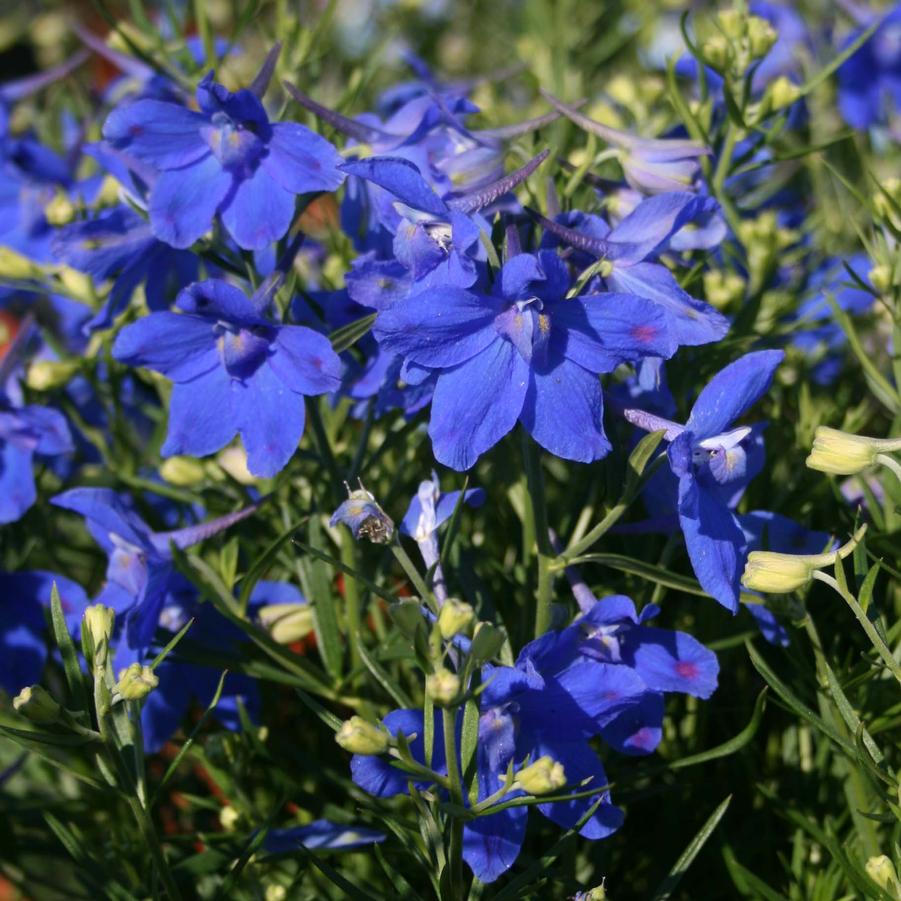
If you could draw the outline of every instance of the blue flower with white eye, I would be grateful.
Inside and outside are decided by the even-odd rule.
[[[468,469],[520,421],[538,443],[557,456],[587,463],[604,457],[611,447],[603,430],[603,401],[599,375],[647,356],[670,357],[678,346],[661,311],[651,301],[611,293],[566,298],[570,280],[565,266],[553,252],[515,255],[504,265],[490,292],[434,287],[405,298],[379,314],[373,331],[382,348],[403,357],[405,369],[414,375],[437,371],[429,431],[437,461],[458,470]]]
[[[160,173],[149,193],[149,216],[155,237],[177,248],[187,248],[209,230],[216,215],[241,249],[260,250],[285,235],[294,218],[296,194],[337,189],[345,178],[338,168],[341,159],[333,145],[297,122],[271,123],[261,100],[271,73],[265,66],[251,87],[233,93],[214,81],[212,72],[201,81],[196,92],[199,111],[161,100],[141,99],[115,109],[104,122],[103,137],[115,147],[154,167]]]
[[[702,587],[727,609],[737,612],[739,603],[739,584],[746,541],[730,504],[735,491],[746,484],[749,466],[749,445],[759,433],[751,426],[730,427],[768,390],[776,369],[785,357],[782,351],[759,351],[746,354],[720,371],[700,393],[684,426],[642,410],[627,409],[624,414],[630,422],[647,431],[665,430],[664,438],[669,442],[668,457],[670,467],[678,480],[678,507],[679,521],[694,571]]]
[[[306,327],[280,325],[261,315],[265,291],[250,299],[241,290],[219,279],[194,283],[179,294],[175,305],[183,312],[156,312],[123,329],[116,338],[112,355],[121,362],[156,370],[175,382],[170,402],[168,435],[161,452],[165,456],[183,454],[202,456],[219,451],[240,432],[247,454],[249,472],[262,477],[273,477],[286,465],[294,453],[305,428],[304,396],[334,392],[340,385],[341,363],[326,337]]]

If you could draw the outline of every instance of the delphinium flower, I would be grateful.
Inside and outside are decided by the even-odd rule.
[[[198,112],[175,103],[151,99],[136,100],[113,111],[104,123],[103,136],[116,147],[153,166],[160,173],[149,194],[150,221],[155,236],[175,247],[187,248],[209,230],[216,214],[240,248],[261,249],[284,236],[295,216],[295,195],[316,191],[334,191],[345,178],[337,168],[341,157],[328,141],[296,122],[271,122],[261,100],[271,73],[265,66],[251,87],[231,92],[207,74],[197,88]]]
[[[562,242],[599,261],[595,284],[623,295],[630,294],[652,301],[665,315],[670,329],[681,345],[701,345],[719,340],[728,332],[729,321],[710,305],[691,296],[680,287],[671,270],[654,259],[666,247],[669,239],[694,220],[719,208],[714,199],[677,191],[658,195],[644,200],[612,229],[599,217],[576,212],[565,215],[566,223],[556,222],[532,212],[532,216],[545,228],[545,244]],[[710,235],[716,240],[717,232]]]
[[[875,124],[883,124],[901,107],[901,5],[894,5],[882,19],[874,34],[838,68],[838,107],[844,120],[854,128],[865,129]],[[860,12],[858,28],[845,39],[844,46],[850,45],[881,13]]]
[[[202,456],[218,451],[240,433],[247,453],[249,471],[255,475],[269,478],[279,472],[291,458],[303,433],[305,420],[304,396],[321,394],[336,390],[340,384],[341,363],[326,337],[303,326],[281,325],[263,316],[265,296],[259,292],[251,300],[238,288],[222,280],[207,280],[190,286],[179,293],[175,306],[183,312],[155,312],[119,332],[112,351],[118,361],[159,371],[174,382],[170,403],[168,435],[161,451],[164,456],[183,454]]]
[[[253,515],[258,507],[254,506],[192,526],[168,532],[154,532],[113,490],[98,488],[74,488],[59,495],[52,500],[55,505],[83,516],[90,534],[108,556],[105,584],[95,600],[115,610],[125,628],[122,642],[137,653],[148,647],[158,626],[167,597],[182,584],[174,568],[170,544],[184,550]]]
[[[610,800],[604,769],[588,741],[598,735],[625,753],[647,754],[659,743],[663,711],[662,693],[676,691],[707,698],[716,687],[718,668],[715,655],[686,634],[649,628],[643,624],[658,611],[652,607],[638,617],[629,598],[614,596],[603,599],[563,631],[549,633],[524,647],[514,667],[488,666],[483,669],[477,756],[478,800],[521,798],[525,792],[516,782],[500,796],[510,764],[520,773],[526,764],[547,761],[562,769],[562,781],[557,787],[597,788],[596,796],[538,804],[539,811],[563,828],[573,828],[600,799],[600,805],[581,827],[581,836],[600,840],[620,827],[624,814]],[[482,882],[493,882],[514,863],[523,841],[528,813],[527,807],[513,807],[465,822],[463,857]],[[354,781],[372,794],[387,797],[407,792],[409,778],[422,789],[429,785],[423,778],[407,776],[378,754],[377,744],[370,754],[356,754],[350,763]],[[423,716],[420,710],[395,710],[382,720],[387,734],[411,736],[410,749],[414,759],[424,763]],[[439,773],[446,773],[441,724],[437,719],[432,768]]]
[[[146,303],[152,311],[165,310],[178,289],[197,279],[200,260],[190,252],[175,249],[154,237],[150,224],[128,206],[120,205],[84,221],[71,223],[58,231],[53,240],[53,252],[56,257],[76,269],[90,275],[99,283],[109,279],[115,279],[103,307],[84,327],[87,332],[110,327],[114,319],[124,310],[137,287],[144,283]]]
[[[348,498],[340,504],[330,518],[329,525],[334,528],[341,522],[349,527],[355,539],[363,538],[377,544],[385,544],[390,542],[394,535],[394,524],[378,503],[373,494],[364,488],[361,481],[359,489],[352,489],[347,485]]]
[[[516,255],[504,265],[490,292],[435,287],[408,297],[380,313],[373,330],[382,347],[403,357],[408,368],[438,371],[429,430],[438,462],[465,471],[520,421],[540,445],[560,457],[585,462],[601,459],[611,448],[602,428],[603,404],[599,373],[610,372],[621,363],[649,356],[671,357],[677,345],[660,310],[649,301],[609,293],[565,299],[570,280],[565,266],[553,252]]]
[[[433,471],[432,478],[421,482],[399,526],[400,532],[413,538],[417,542],[426,570],[435,567],[432,587],[440,604],[448,597],[439,559],[440,555],[437,533],[440,526],[451,517],[463,493],[459,491],[442,493],[437,475]],[[480,487],[466,490],[462,502],[476,508],[484,503],[485,493]]]
[[[746,478],[749,456],[747,443],[757,435],[751,426],[732,426],[768,389],[776,369],[784,358],[782,351],[759,351],[747,354],[727,366],[716,375],[700,393],[684,426],[642,410],[629,409],[624,412],[629,421],[647,431],[664,430],[664,438],[669,442],[668,457],[670,468],[678,480],[678,507],[679,521],[694,571],[702,587],[727,609],[737,612],[739,603],[739,583],[746,541],[729,502],[737,484]]]
[[[319,819],[304,825],[271,829],[267,833],[263,843],[263,850],[269,854],[296,853],[299,848],[335,851],[354,850],[384,841],[387,837],[385,833],[368,827],[335,823],[324,819]]]
[[[64,416],[54,409],[36,405],[17,406],[1,391],[4,378],[0,378],[0,524],[17,521],[37,500],[37,491],[32,467],[34,456],[53,457],[69,453],[73,450],[72,439]]]
[[[643,138],[608,126],[594,120],[580,112],[577,108],[566,104],[546,92],[542,92],[544,97],[561,113],[585,130],[599,137],[618,151],[617,157],[629,185],[645,194],[654,194],[691,189],[695,186],[701,171],[699,159],[710,153],[709,149],[697,141],[681,138]]]

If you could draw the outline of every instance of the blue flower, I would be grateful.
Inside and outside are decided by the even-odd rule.
[[[847,123],[855,128],[865,129],[876,123],[882,123],[901,106],[901,5],[897,5],[890,10],[872,36],[838,68],[838,103],[841,114]],[[843,42],[845,46],[853,42],[870,22],[865,22]]]
[[[35,503],[37,492],[32,468],[33,456],[56,456],[73,451],[72,439],[65,419],[61,413],[50,408],[34,405],[15,407],[0,390],[0,524],[17,521]]]
[[[490,294],[438,286],[406,298],[380,313],[373,330],[382,347],[403,357],[408,368],[438,371],[429,430],[438,461],[461,471],[469,468],[520,421],[542,447],[561,457],[589,463],[602,457],[611,449],[603,429],[603,400],[598,374],[612,371],[618,364],[648,356],[671,356],[676,347],[661,311],[648,300],[609,293],[565,299],[569,281],[565,266],[553,252],[515,256],[503,267]]]
[[[776,369],[785,357],[782,351],[760,351],[747,354],[721,370],[700,393],[684,426],[641,410],[627,409],[625,415],[630,422],[648,431],[665,430],[665,439],[670,442],[668,456],[671,469],[678,479],[678,514],[692,566],[701,586],[720,603],[734,613],[739,606],[739,584],[746,541],[729,503],[738,488],[745,485],[749,468],[749,445],[760,433],[750,426],[730,428],[768,389]]]
[[[97,488],[74,488],[52,499],[55,505],[75,512],[84,517],[88,530],[108,556],[106,583],[95,601],[114,609],[125,625],[124,643],[137,654],[148,647],[160,622],[161,613],[168,598],[180,591],[185,583],[176,573],[172,562],[170,542],[183,550],[256,513],[255,506],[196,525],[169,532],[154,532],[113,490]]]
[[[340,384],[341,363],[326,337],[302,326],[282,326],[264,318],[251,300],[239,289],[219,279],[193,284],[180,293],[175,304],[184,313],[156,312],[123,329],[113,345],[113,355],[118,361],[159,371],[175,382],[170,402],[168,435],[161,451],[164,456],[183,454],[202,456],[218,451],[240,433],[247,453],[249,470],[257,476],[272,477],[291,459],[305,428],[304,396],[336,391]]]
[[[232,93],[214,81],[211,72],[200,82],[197,91],[198,112],[174,103],[151,99],[140,99],[113,111],[104,123],[103,137],[114,145],[156,168],[160,174],[149,194],[150,220],[155,236],[175,247],[188,248],[210,228],[214,217],[220,213],[225,228],[240,247],[259,250],[285,235],[295,215],[295,196],[306,192],[335,190],[344,179],[337,167],[341,160],[332,144],[300,124],[289,122],[271,123],[260,99],[266,84]]]
[[[144,283],[147,305],[153,311],[166,309],[177,291],[197,278],[200,260],[189,252],[175,249],[153,237],[150,225],[128,206],[122,205],[106,211],[89,220],[73,223],[60,229],[54,238],[52,247],[56,257],[76,269],[91,275],[98,283],[110,279],[115,279],[103,306],[84,327],[86,333],[110,327],[114,319],[124,310],[137,287]]]
[[[394,534],[394,523],[380,507],[373,494],[365,489],[360,482],[360,489],[352,490],[347,485],[348,497],[335,511],[330,518],[329,524],[332,528],[342,522],[349,527],[355,539],[362,537],[374,543],[390,543]]]
[[[306,825],[269,830],[263,842],[263,849],[270,854],[276,854],[296,852],[299,848],[341,851],[342,850],[353,850],[384,841],[386,837],[384,833],[367,827],[339,824],[320,818]]]

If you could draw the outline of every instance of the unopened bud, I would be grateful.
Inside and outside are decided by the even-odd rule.
[[[770,109],[776,111],[792,105],[801,95],[801,89],[784,75],[778,77],[768,86],[767,91]]]
[[[440,706],[448,706],[458,697],[461,685],[459,677],[449,670],[442,668],[426,677],[426,695]]]
[[[304,603],[278,603],[262,606],[259,611],[259,616],[261,623],[269,632],[274,641],[280,644],[289,645],[307,636],[313,629],[313,612],[309,605]]]
[[[228,832],[234,831],[237,824],[240,819],[240,812],[233,806],[229,804],[222,808],[219,814],[219,821],[224,830]]]
[[[205,469],[203,464],[194,458],[186,456],[174,456],[166,459],[159,468],[160,475],[167,483],[180,487],[194,487],[205,480]]]
[[[59,388],[67,384],[72,377],[79,369],[78,361],[62,361],[40,360],[32,363],[27,369],[26,382],[29,388],[38,391],[47,391]]]
[[[265,890],[264,897],[265,901],[286,901],[287,897],[287,890],[284,886],[273,883],[267,886]]]
[[[766,55],[777,41],[778,34],[769,21],[761,17],[752,15],[747,18],[746,30],[748,46],[752,59],[757,59]]]
[[[533,795],[544,795],[559,789],[566,785],[566,778],[563,765],[546,754],[521,770],[516,775],[516,782],[523,791]]]
[[[159,683],[159,679],[150,667],[136,662],[127,668],[120,671],[117,686],[118,693],[124,700],[140,700],[146,697]]]
[[[869,857],[865,865],[867,875],[881,888],[893,894],[897,897],[900,889],[896,870],[890,858],[885,855]]]
[[[832,552],[816,555],[795,555],[765,551],[754,551],[749,554],[741,581],[746,588],[764,593],[788,593],[802,587],[810,582],[816,571],[826,566],[832,565],[839,559],[843,559],[850,555],[865,533],[867,528],[864,524],[846,544]]]
[[[81,627],[82,647],[86,658],[95,665],[101,666],[105,663],[108,645],[112,634],[115,620],[115,611],[111,608],[101,604],[95,604],[86,608],[83,614]]]
[[[892,285],[892,272],[891,267],[885,264],[878,264],[871,268],[868,274],[868,280],[879,294],[887,294]]]
[[[33,279],[38,280],[42,278],[43,274],[39,266],[26,257],[7,247],[0,247],[0,277],[11,279]]]
[[[353,716],[344,722],[336,734],[335,739],[340,746],[351,753],[369,756],[377,755],[385,752],[389,748],[390,735],[381,727],[373,724],[359,716]]]
[[[58,189],[54,196],[44,208],[45,217],[50,225],[57,226],[62,226],[71,222],[75,217],[75,208],[71,200],[62,189]]]
[[[710,270],[704,274],[703,281],[706,298],[710,304],[719,309],[725,309],[740,301],[744,296],[746,284],[741,276],[730,270]]]
[[[816,429],[811,452],[805,462],[809,468],[836,475],[850,475],[858,473],[875,463],[878,454],[901,450],[901,439],[880,439],[857,435],[822,426]]]
[[[442,606],[438,616],[438,626],[443,639],[448,640],[458,634],[467,632],[475,619],[475,613],[471,605],[462,601],[449,597]]]
[[[13,706],[16,711],[35,724],[48,725],[56,722],[59,718],[61,710],[60,706],[44,688],[38,685],[23,688],[13,700]]]

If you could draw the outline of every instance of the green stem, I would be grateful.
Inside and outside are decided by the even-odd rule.
[[[531,510],[534,523],[535,541],[537,548],[537,601],[535,619],[535,637],[540,636],[548,630],[551,619],[551,608],[553,573],[552,566],[554,555],[550,540],[545,494],[545,488],[538,447],[524,429],[521,432],[524,462],[527,480],[526,504]]]
[[[158,838],[156,831],[148,812],[141,804],[136,796],[129,795],[128,801],[154,863],[156,870],[171,901],[180,901],[181,895],[172,875]]]
[[[887,454],[880,453],[875,456],[875,461],[889,469],[898,479],[901,484],[901,464],[895,459]]]
[[[901,666],[894,658],[891,652],[857,600],[852,594],[841,587],[834,577],[816,569],[813,573],[813,577],[827,584],[848,603],[873,645],[898,682],[901,683]]]
[[[356,669],[362,665],[362,660],[359,650],[359,645],[362,621],[361,610],[360,592],[358,582],[346,571],[343,580],[344,590],[345,612],[347,623],[347,630],[352,669]],[[341,538],[340,557],[343,564],[351,571],[356,570],[357,564],[355,542],[349,530],[344,530]]]
[[[609,531],[624,514],[629,507],[630,501],[621,501],[609,510],[602,521],[588,532],[583,538],[565,550],[554,563],[552,568],[556,571],[564,569],[569,562],[580,556]]]
[[[444,708],[442,712],[445,754],[448,772],[449,792],[452,803],[462,807],[464,803],[464,794],[456,747],[456,720],[455,709]],[[452,815],[450,841],[448,853],[448,867],[450,867],[450,898],[454,901],[463,897],[463,876],[462,859],[463,819]]]

